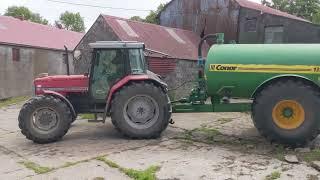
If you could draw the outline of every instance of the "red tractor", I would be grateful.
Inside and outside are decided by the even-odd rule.
[[[167,85],[155,74],[147,70],[143,52],[145,44],[136,42],[97,42],[90,44],[93,50],[90,73],[86,75],[69,75],[47,76],[35,79],[34,84],[34,88],[35,96],[25,103],[22,108],[19,115],[19,126],[22,132],[28,139],[38,143],[48,143],[56,141],[62,138],[67,132],[72,122],[76,119],[78,114],[83,113],[104,113],[103,121],[107,116],[111,116],[112,122],[116,129],[125,135],[131,138],[156,138],[166,129],[171,118],[171,104],[167,92]]]

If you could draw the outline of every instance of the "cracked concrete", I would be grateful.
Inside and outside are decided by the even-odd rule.
[[[119,134],[109,121],[105,124],[90,123],[85,120],[76,121],[62,141],[50,144],[38,145],[26,139],[19,131],[17,120],[20,106],[16,105],[0,109],[0,179],[94,179],[100,177],[107,179],[131,179],[121,172],[99,161],[93,159],[101,155],[125,168],[130,168],[138,170],[143,170],[153,165],[162,167],[156,174],[157,179],[193,179],[263,179],[268,175],[276,171],[281,173],[280,179],[297,179],[320,178],[319,172],[311,167],[307,163],[302,161],[298,164],[290,164],[275,158],[274,153],[275,147],[261,137],[253,126],[249,114],[239,113],[212,113],[190,114],[174,114],[173,118],[176,123],[168,128],[160,139],[152,140],[129,140]],[[183,139],[185,130],[191,130],[202,127],[213,128],[221,133],[212,141],[208,141],[206,134],[196,133],[189,139]],[[38,174],[18,163],[22,161],[30,161],[45,167],[59,168],[46,174]],[[61,167],[71,162],[80,162],[71,166]],[[318,138],[313,144],[314,147],[320,142]]]

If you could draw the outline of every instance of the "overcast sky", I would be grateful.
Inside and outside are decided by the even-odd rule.
[[[59,15],[63,12],[67,10],[73,12],[79,12],[84,19],[87,30],[92,24],[99,14],[104,14],[128,18],[132,16],[138,15],[139,16],[144,17],[150,12],[146,11],[126,10],[105,8],[91,7],[87,7],[76,5],[72,5],[55,2],[48,0],[0,0],[0,14],[4,14],[4,13],[8,6],[16,5],[19,6],[25,6],[34,12],[38,13],[45,18],[49,20],[49,23],[52,23],[59,18]],[[117,8],[132,9],[145,10],[156,9],[160,3],[168,2],[171,0],[52,0],[54,1],[58,1],[74,3],[83,4],[88,4],[96,6],[110,7]],[[252,0],[250,1],[260,2],[260,0]]]

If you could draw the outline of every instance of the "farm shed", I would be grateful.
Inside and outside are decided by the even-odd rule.
[[[145,56],[150,70],[164,77],[164,81],[168,83],[170,89],[174,89],[178,86],[183,84],[196,78],[197,72],[197,47],[200,40],[200,36],[190,31],[164,27],[157,25],[134,21],[116,17],[104,15],[100,15],[93,25],[80,42],[75,49],[75,54],[74,65],[76,73],[87,73],[90,66],[91,54],[89,43],[100,41],[133,41],[144,42],[146,46]],[[192,87],[192,83],[186,83],[185,85],[169,93],[176,99],[188,95]]]
[[[225,33],[226,39],[226,44],[230,41],[234,40],[238,43],[320,43],[320,26],[313,24],[306,20],[287,13],[264,6],[263,5],[246,0],[173,0],[168,3],[159,15],[160,25],[169,27],[185,29],[195,32],[199,35],[222,32]]]
[[[43,25],[7,16],[0,16],[0,99],[24,95],[31,95],[32,91],[32,80],[38,75],[42,73],[48,73],[49,75],[66,74],[66,65],[63,61],[64,45],[68,46],[69,52],[69,61],[71,62],[72,58],[72,54],[71,52],[84,34],[56,28],[51,26]],[[73,72],[73,66],[71,66],[71,72]]]

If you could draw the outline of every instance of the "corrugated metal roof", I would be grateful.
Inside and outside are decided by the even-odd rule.
[[[234,0],[241,6],[247,8],[261,11],[261,12],[270,14],[284,17],[292,19],[295,19],[300,21],[311,22],[307,20],[290,14],[265,6],[261,4],[246,0]]]
[[[7,44],[24,46],[40,48],[58,50],[64,50],[64,45],[66,45],[69,50],[73,50],[79,41],[80,41],[84,34],[76,32],[64,30],[65,29],[59,29],[52,26],[39,24],[24,20],[22,20],[12,17],[4,16],[0,16],[0,44]]]
[[[184,59],[197,60],[198,57],[197,52],[198,44],[200,41],[200,37],[196,34],[190,31],[166,27],[153,24],[145,23],[106,15],[103,16],[105,20],[110,26],[117,35],[122,41],[134,41],[145,42],[146,48],[161,52],[170,55],[171,58]]]
[[[282,11],[271,8],[258,3],[253,2],[248,0],[233,0],[235,1],[242,7],[248,8],[251,9],[258,10],[262,12],[270,14],[284,17],[297,20],[311,23],[311,22],[305,19],[298,17],[294,15],[289,14]],[[171,0],[170,2],[165,5],[163,9],[158,15],[159,16],[166,8],[168,6],[175,0]]]

